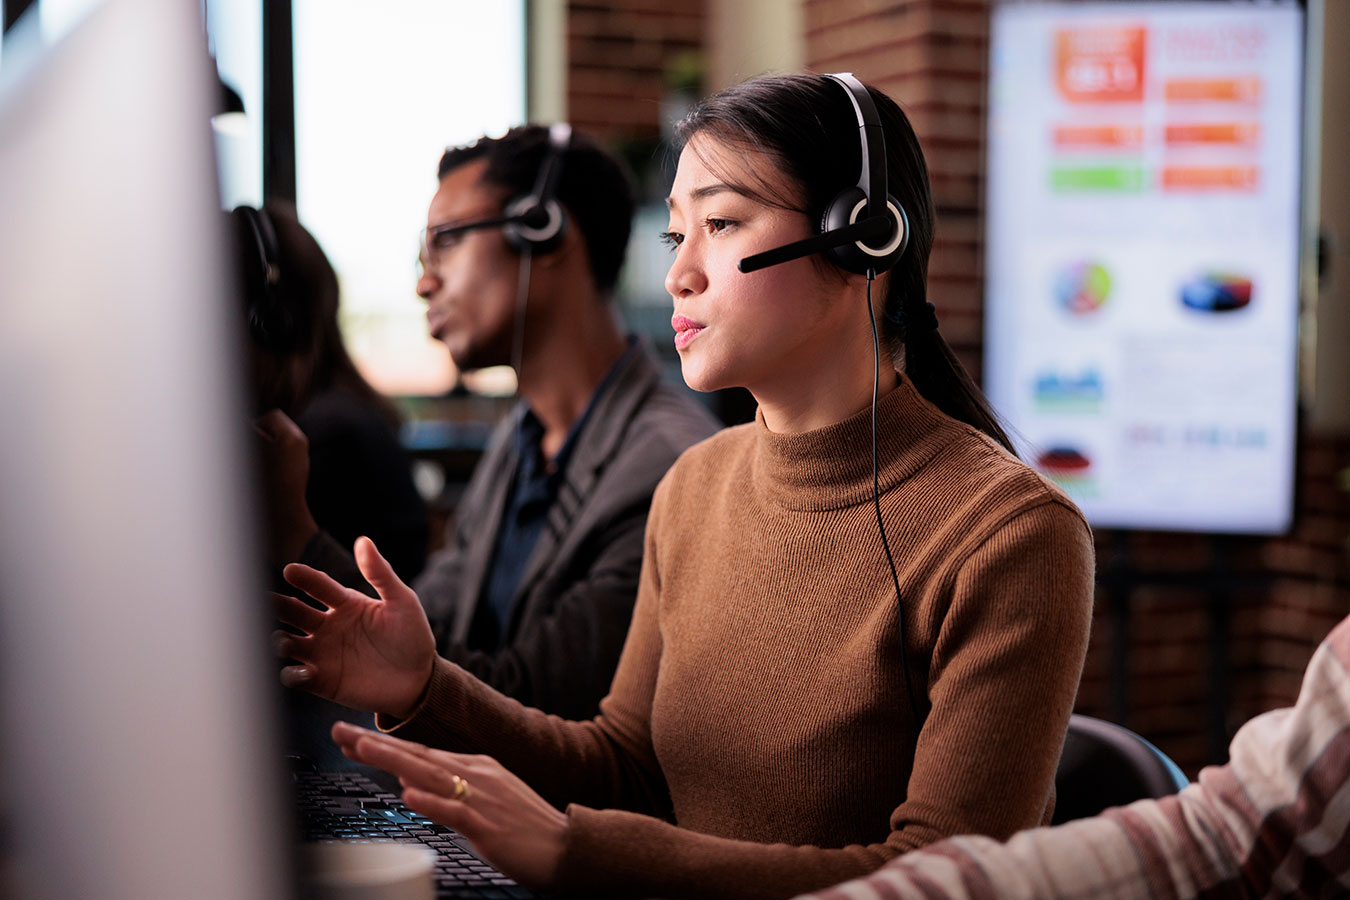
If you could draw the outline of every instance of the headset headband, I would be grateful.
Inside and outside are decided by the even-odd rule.
[[[272,287],[280,282],[280,270],[277,261],[277,239],[269,217],[264,209],[244,205],[236,208],[236,212],[240,214],[248,224],[250,233],[255,243],[262,266],[264,283]]]
[[[868,217],[886,215],[885,200],[888,194],[884,132],[872,97],[863,84],[850,71],[825,75],[839,84],[846,90],[856,115],[860,133],[861,165],[858,183],[867,198],[867,207],[864,214]]]
[[[569,123],[555,123],[548,128],[549,152],[537,176],[535,185],[530,194],[537,205],[543,205],[554,198],[558,178],[561,171],[563,158],[570,144],[572,129]]]

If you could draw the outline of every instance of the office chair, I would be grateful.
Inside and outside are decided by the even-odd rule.
[[[1073,715],[1070,720],[1067,736],[1055,778],[1056,802],[1052,825],[1095,815],[1110,807],[1121,806],[1141,799],[1160,798],[1177,792],[1190,783],[1177,765],[1153,744],[1125,727],[1089,716]]]

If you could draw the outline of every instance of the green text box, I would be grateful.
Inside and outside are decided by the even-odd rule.
[[[1144,169],[1139,166],[1056,166],[1051,169],[1051,188],[1058,192],[1081,192],[1090,191],[1139,193],[1144,188]]]

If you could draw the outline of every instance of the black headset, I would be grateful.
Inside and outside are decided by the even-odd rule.
[[[548,129],[548,146],[533,187],[529,193],[506,202],[502,215],[443,227],[433,230],[435,236],[446,236],[472,230],[500,227],[509,246],[519,252],[538,256],[558,248],[567,225],[567,218],[556,196],[565,155],[570,146],[572,130],[568,123],[556,123]],[[429,231],[428,241],[433,237]]]
[[[254,340],[265,349],[281,352],[295,350],[306,330],[303,305],[294,301],[283,288],[280,250],[274,226],[266,211],[249,206],[238,206],[233,211],[233,215],[245,223],[244,228],[257,254],[241,253],[248,260],[242,267],[241,277],[246,301],[246,312],[249,329]]]
[[[887,192],[887,160],[883,128],[872,97],[864,85],[851,73],[843,72],[823,76],[840,84],[847,93],[856,116],[860,133],[861,167],[857,184],[836,195],[825,208],[817,235],[742,259],[738,264],[739,271],[747,273],[822,251],[834,263],[849,272],[879,274],[888,270],[904,255],[909,239],[908,217],[900,203]]]
[[[549,147],[531,192],[506,204],[504,210],[508,218],[503,224],[503,234],[508,244],[519,252],[529,252],[535,255],[551,251],[559,245],[567,224],[566,217],[556,195],[566,153],[570,145],[572,129],[568,123],[557,123],[549,127],[548,137]]]

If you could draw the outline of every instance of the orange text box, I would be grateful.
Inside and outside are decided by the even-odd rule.
[[[1218,79],[1181,78],[1168,80],[1163,88],[1167,102],[1180,103],[1215,102],[1254,103],[1261,101],[1263,90],[1262,80],[1257,77],[1242,77],[1240,78]]]
[[[1062,125],[1054,128],[1053,136],[1055,145],[1060,148],[1069,149],[1080,148],[1134,150],[1141,148],[1143,137],[1143,126],[1099,125]]]
[[[1143,100],[1146,27],[1127,26],[1061,29],[1056,33],[1057,85],[1062,96],[1072,102],[1138,102]]]
[[[1162,185],[1164,190],[1180,192],[1193,191],[1254,191],[1258,185],[1259,171],[1257,167],[1245,166],[1167,166],[1162,169]]]
[[[1179,123],[1165,125],[1165,142],[1169,145],[1220,145],[1253,146],[1258,142],[1260,134],[1259,123]]]

